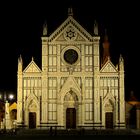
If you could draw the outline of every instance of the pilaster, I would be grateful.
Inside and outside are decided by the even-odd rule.
[[[100,115],[100,102],[99,87],[99,71],[100,67],[99,58],[99,43],[100,37],[98,36],[94,36],[93,39],[93,61],[94,73],[93,71],[94,81],[93,85],[94,93],[93,98],[94,102],[93,106],[94,112],[94,116],[93,114],[94,118],[94,126],[98,128],[98,126],[99,128],[101,124]]]
[[[42,110],[41,120],[41,124],[42,126],[46,126],[48,115],[47,117],[48,111],[48,100],[47,96],[48,97],[47,93],[48,87],[47,89],[48,85],[48,79],[47,81],[48,77],[48,37],[42,37],[42,97],[41,95],[42,106],[41,110]]]
[[[17,112],[17,124],[19,127],[22,126],[23,122],[23,78],[22,67],[23,63],[22,65],[22,59],[20,55],[20,58],[18,60],[18,65],[17,80],[17,109],[18,107]]]
[[[124,87],[124,64],[122,56],[120,56],[119,65],[119,119],[120,127],[125,127],[125,102],[124,95],[125,95],[124,92],[125,94]]]

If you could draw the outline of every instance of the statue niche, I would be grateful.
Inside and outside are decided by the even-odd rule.
[[[108,101],[105,105],[105,111],[108,112],[112,112],[113,110],[113,105],[111,101],[112,100],[108,100]]]
[[[31,100],[29,104],[29,108],[28,106],[29,111],[36,111],[37,110],[37,106],[35,102],[32,100]]]
[[[73,107],[76,105],[76,104],[78,100],[78,98],[76,94],[71,90],[65,95],[64,100],[64,102],[68,105],[66,106]]]
[[[65,95],[64,100],[65,101],[78,101],[78,98],[76,94],[71,90]]]

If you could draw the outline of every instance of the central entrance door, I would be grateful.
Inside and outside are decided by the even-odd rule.
[[[74,108],[67,108],[66,113],[66,128],[68,129],[71,128],[69,129],[74,128],[72,129],[76,128],[76,109]]]
[[[30,129],[35,128],[36,128],[36,113],[34,112],[29,112],[29,128],[32,128]]]
[[[105,115],[106,119],[106,129],[113,129],[113,112],[106,112],[106,117]]]

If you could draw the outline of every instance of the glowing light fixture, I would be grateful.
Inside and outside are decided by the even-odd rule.
[[[2,94],[0,94],[0,99],[2,99]]]
[[[10,100],[14,99],[14,95],[12,94],[10,94],[9,97]]]

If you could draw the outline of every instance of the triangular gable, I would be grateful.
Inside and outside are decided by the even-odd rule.
[[[80,90],[80,88],[74,77],[68,77],[68,78],[64,84],[61,90],[65,89],[66,90],[67,89],[74,88],[78,90],[79,92]]]
[[[117,70],[113,64],[110,60],[110,58],[103,66],[100,71],[101,72],[111,73],[111,72],[115,73],[113,72],[119,72]]]
[[[108,91],[105,96],[104,99],[105,100],[109,100],[110,99],[114,101],[114,97],[110,91]]]
[[[64,41],[68,41],[67,40],[64,36],[64,31],[63,31],[52,41],[57,41],[55,42],[62,41],[60,42]],[[75,41],[88,41],[87,38],[86,38],[82,35],[80,35],[82,34],[78,32],[80,31],[76,31],[76,36]],[[69,25],[68,27],[70,27]],[[67,27],[66,26],[66,28],[67,28]]]
[[[33,72],[37,73],[35,72],[40,73],[41,72],[40,68],[36,65],[36,63],[32,60],[29,64],[25,69],[23,72],[26,73],[35,73]]]
[[[64,37],[63,32],[64,34],[65,29],[69,27],[70,26],[72,26],[76,32],[77,34],[77,38],[74,40],[80,41],[84,40],[85,41],[90,41],[92,40],[92,36],[76,21],[72,16],[69,16],[54,32],[50,35],[49,40],[52,41],[61,41],[66,40]]]
[[[33,88],[29,95],[25,97],[25,108],[29,108],[28,107],[31,102],[32,101],[36,103],[37,106],[39,102],[39,98],[35,95],[35,90]]]
[[[108,90],[104,98],[103,99],[103,104],[107,104],[105,103],[109,102],[109,100],[113,102],[111,103],[115,103],[115,99],[113,95],[112,94],[109,89]]]
[[[60,97],[64,97],[66,93],[70,91],[71,88],[72,90],[76,91],[76,93],[80,100],[81,100],[81,94],[80,96],[81,90],[78,84],[75,79],[75,78],[70,76],[69,78],[68,76],[68,78],[64,84],[61,90],[60,91],[61,94],[59,94],[59,98],[63,99]]]

